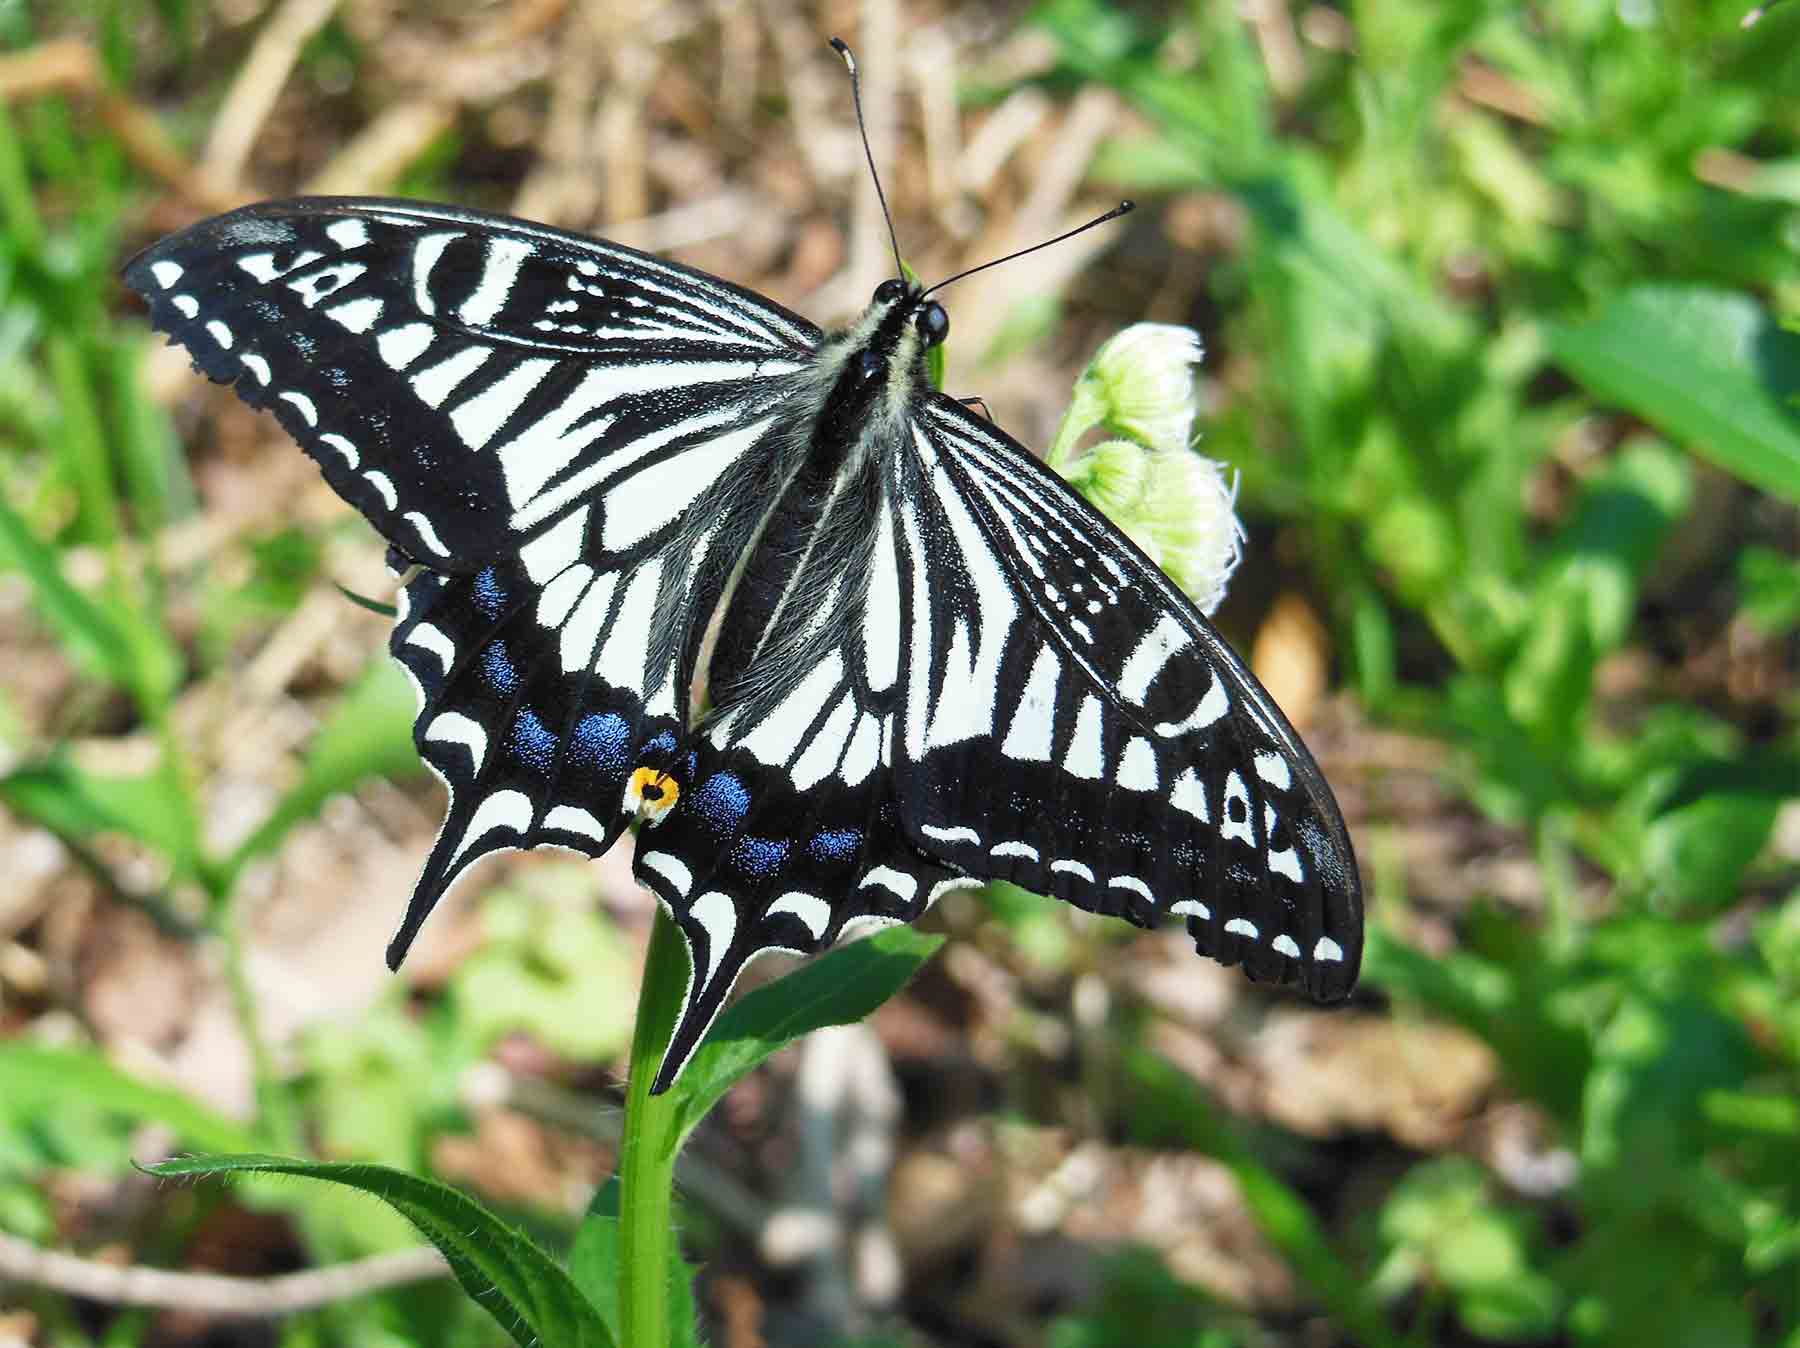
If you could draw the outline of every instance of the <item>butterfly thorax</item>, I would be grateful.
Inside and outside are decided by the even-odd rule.
[[[827,337],[820,347],[821,396],[811,435],[805,472],[822,486],[836,480],[840,469],[858,470],[860,460],[873,457],[895,444],[913,399],[929,387],[925,363],[926,350],[942,341],[948,327],[943,309],[917,289],[890,280],[878,287],[869,306],[854,324]]]
[[[886,282],[857,321],[820,342],[815,407],[804,453],[781,490],[725,602],[739,617],[738,627],[758,633],[754,642],[720,647],[709,672],[716,715],[738,708],[747,721],[762,715],[844,638],[842,628],[860,615],[874,540],[870,526],[883,512],[884,463],[904,444],[910,404],[929,387],[924,360],[934,332],[943,333],[942,310],[915,291],[894,292]],[[829,579],[796,587],[796,575]],[[936,321],[920,319],[934,310]]]

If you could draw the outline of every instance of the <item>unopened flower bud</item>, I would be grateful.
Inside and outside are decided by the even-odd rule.
[[[1054,440],[1048,461],[1081,493],[1112,520],[1209,615],[1222,600],[1228,580],[1241,557],[1242,528],[1234,512],[1235,494],[1220,465],[1188,449],[1196,410],[1191,367],[1201,358],[1200,338],[1188,328],[1143,322],[1126,329],[1104,344],[1077,383],[1073,401]],[[1109,439],[1078,454],[1076,444],[1089,429],[1102,424],[1128,438]]]

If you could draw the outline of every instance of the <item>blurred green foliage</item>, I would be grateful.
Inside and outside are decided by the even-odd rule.
[[[1478,893],[1448,954],[1410,944],[1414,912],[1448,896],[1404,892],[1377,779],[1358,841],[1376,876],[1366,987],[1395,1013],[1461,1024],[1495,1051],[1506,1091],[1543,1112],[1559,1164],[1536,1190],[1467,1156],[1411,1157],[1366,1205],[1316,1211],[1302,1182],[1328,1166],[1309,1144],[1244,1128],[1167,1064],[1127,1042],[1101,1125],[1126,1137],[1218,1155],[1315,1303],[1354,1340],[1800,1347],[1800,885],[1772,836],[1800,790],[1792,649],[1760,702],[1687,676],[1692,647],[1791,639],[1800,622],[1800,335],[1800,3],[1778,3],[1748,29],[1736,0],[1579,0],[1553,5],[1382,0],[1293,10],[1305,67],[1284,83],[1240,5],[1050,0],[1029,19],[1054,41],[1053,94],[1106,85],[1140,114],[1139,129],[1102,146],[1090,175],[1145,202],[1203,192],[1242,218],[1243,241],[1172,265],[1203,272],[1205,337],[1234,371],[1203,448],[1239,469],[1256,536],[1295,543],[1328,616],[1361,714],[1449,746],[1454,780],[1472,806],[1525,841],[1544,900],[1535,912]],[[157,542],[201,508],[180,436],[140,381],[147,336],[113,281],[154,189],[79,99],[51,95],[0,106],[0,556],[79,679],[50,726],[29,725],[0,687],[1,800],[175,933],[240,957],[233,904],[245,867],[366,777],[415,773],[405,681],[377,665],[325,713],[294,785],[247,840],[220,851],[201,827],[204,788],[170,724],[175,698],[288,613],[317,582],[324,539],[303,527],[238,541],[245,564],[226,581],[200,565],[166,566]],[[501,1035],[523,1030],[578,1063],[612,1059],[629,1030],[599,984],[624,975],[617,933],[563,901],[535,906],[502,892],[486,906],[493,940],[425,1014],[389,1005],[305,1043],[297,1077],[260,1062],[261,1110],[248,1126],[127,1076],[87,1046],[0,1042],[0,1228],[49,1242],[56,1223],[41,1180],[56,1170],[127,1175],[134,1128],[154,1121],[194,1148],[382,1163],[329,1173],[405,1199],[453,1245],[489,1220],[426,1179],[432,1137],[469,1126],[457,1082]],[[1094,1305],[1048,1327],[1053,1346],[1292,1342],[1287,1327],[1206,1303],[1143,1254],[1110,1264]],[[220,87],[199,6],[166,0],[103,5],[92,34],[121,89],[176,88],[169,127],[196,142]],[[492,1322],[470,1304],[404,1291],[287,1323],[286,1344],[494,1343]],[[471,1250],[540,1330],[589,1334],[606,1213],[596,1209],[577,1252],[578,1296],[510,1234]],[[316,1257],[347,1258],[414,1238],[359,1195],[290,1182],[249,1186],[247,1201],[288,1212]],[[1029,896],[1004,891],[992,909],[1034,965],[1080,969],[1094,943]],[[716,1091],[802,1027],[765,998],[716,1052]],[[399,189],[455,197],[472,136],[459,129],[409,167]],[[154,762],[133,776],[93,771],[67,741],[121,733],[148,737]],[[307,48],[309,78],[351,81],[362,53],[336,22]],[[123,834],[167,863],[148,892],[113,871],[106,842]],[[70,16],[0,4],[0,46],[21,50]],[[216,1197],[185,1189],[165,1205],[158,1247],[175,1251]],[[1003,346],[1038,340],[1059,315],[1056,297],[1031,295],[1008,317]],[[62,1345],[92,1342],[81,1319],[47,1296],[34,1301]],[[172,592],[200,594],[198,637],[182,640],[168,610]],[[136,1343],[143,1318],[122,1316],[104,1341]],[[900,942],[889,975],[925,954]]]

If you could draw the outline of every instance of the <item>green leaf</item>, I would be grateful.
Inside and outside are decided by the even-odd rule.
[[[1736,900],[1744,872],[1766,845],[1783,801],[1800,794],[1800,761],[1786,755],[1752,754],[1740,760],[1702,761],[1671,775],[1646,829],[1642,846],[1643,865],[1655,890],[1680,902],[1715,907]]]
[[[734,1083],[775,1052],[815,1029],[860,1021],[900,990],[939,949],[944,939],[901,926],[830,951],[785,976],[746,995],[720,1017],[670,1092],[677,1095],[674,1136],[679,1144]]]
[[[304,1052],[312,1080],[308,1098],[317,1127],[317,1144],[322,1154],[410,1167],[421,1161],[421,1120],[439,1103],[432,1088],[440,1054],[428,1030],[391,995],[357,1017],[328,1020],[306,1035]]]
[[[1792,88],[1794,78],[1800,75],[1800,6],[1790,2],[1764,0],[1755,9],[1759,10],[1756,21],[1732,36],[1726,45],[1717,73],[1722,76],[1760,85],[1768,89]],[[1744,5],[1746,14],[1753,8],[1749,5]]]
[[[146,342],[118,342],[111,349],[110,371],[118,430],[118,451],[138,530],[146,534],[163,527],[175,519],[192,513],[195,507],[195,493],[181,445],[166,413],[146,393],[141,384]]]
[[[615,1174],[594,1195],[570,1252],[569,1271],[572,1279],[594,1306],[615,1339],[622,1339],[623,1327],[620,1274],[622,1251],[620,1228],[621,1179]],[[671,1261],[669,1284],[669,1324],[671,1348],[694,1348],[700,1342],[693,1286],[695,1269],[676,1254]]]
[[[593,873],[588,865],[536,866],[516,884],[487,894],[481,905],[486,942],[454,974],[451,985],[460,1034],[481,1053],[507,1035],[523,1030],[567,1060],[578,1062],[610,1062],[629,1046],[632,1034],[632,1007],[618,992],[633,981],[635,961],[613,923],[591,909]]]
[[[1383,1205],[1379,1224],[1381,1240],[1388,1250],[1375,1284],[1391,1299],[1428,1280],[1453,1294],[1462,1323],[1483,1337],[1510,1341],[1539,1338],[1555,1330],[1560,1298],[1554,1282],[1532,1266],[1534,1238],[1524,1218],[1493,1200],[1484,1171],[1466,1158],[1448,1157],[1419,1164],[1409,1171]]]
[[[1108,140],[1099,147],[1089,168],[1089,178],[1130,191],[1165,193],[1186,190],[1208,182],[1204,167],[1185,146],[1163,135],[1132,135]]]
[[[1510,948],[1428,953],[1400,942],[1380,925],[1370,927],[1364,958],[1364,980],[1396,997],[1415,1000],[1439,1017],[1459,1023],[1484,1040],[1500,1056],[1515,1087],[1565,1121],[1578,1119],[1581,1093],[1590,1073],[1591,1051],[1584,1031],[1565,1022],[1554,994],[1566,985],[1567,971],[1552,962],[1542,942],[1528,928],[1508,923],[1500,933],[1515,936]],[[1504,947],[1501,938],[1476,926],[1470,935]]]
[[[101,422],[87,350],[73,339],[59,334],[50,338],[46,349],[50,370],[59,397],[61,417],[56,443],[61,469],[77,491],[87,540],[113,544],[123,533],[112,452]]]
[[[1745,548],[1738,558],[1738,582],[1741,594],[1741,610],[1745,618],[1767,636],[1780,637],[1800,626],[1800,562],[1768,547]]]
[[[1571,1249],[1559,1272],[1559,1281],[1577,1294],[1568,1322],[1568,1342],[1602,1348],[1628,1344],[1635,1348],[1746,1348],[1771,1341],[1752,1329],[1752,1300],[1743,1294],[1742,1284],[1721,1274],[1715,1256],[1692,1226],[1661,1215],[1645,1218],[1610,1218],[1595,1222],[1586,1238]]]
[[[77,1105],[114,1111],[142,1123],[157,1122],[172,1130],[183,1143],[207,1149],[236,1150],[255,1146],[250,1130],[206,1108],[183,1093],[144,1083],[122,1072],[93,1051],[43,1047],[15,1040],[0,1044],[0,1117],[11,1116],[19,1126],[28,1126],[31,1119],[50,1117]]]
[[[1777,1138],[1800,1140],[1800,1099],[1778,1094],[1759,1094],[1736,1090],[1713,1090],[1704,1096],[1701,1103],[1704,1114],[1709,1122],[1720,1128]]]
[[[1685,1191],[1684,1160],[1697,1155],[1704,1136],[1702,1102],[1713,1091],[1736,1089],[1747,1077],[1756,1057],[1742,1025],[1718,1013],[1698,995],[1628,995],[1596,1036],[1595,1065],[1585,1086],[1580,1145],[1585,1190],[1590,1202],[1622,1214],[1637,1213],[1678,1200]]]
[[[1635,611],[1640,578],[1648,571],[1666,537],[1686,510],[1691,496],[1689,460],[1662,442],[1641,436],[1624,446],[1614,461],[1586,485],[1575,517],[1556,541],[1556,555],[1535,593],[1531,622],[1505,681],[1506,706],[1513,717],[1549,742],[1566,743],[1578,732],[1578,718],[1587,706],[1596,664],[1626,640]]]
[[[181,1158],[145,1168],[162,1179],[241,1174],[283,1174],[340,1184],[371,1194],[401,1212],[446,1258],[463,1289],[492,1315],[520,1348],[601,1348],[615,1342],[593,1305],[548,1254],[467,1195],[445,1185],[390,1167],[353,1163],[317,1163],[272,1156],[245,1154]]]
[[[1747,296],[1727,291],[1642,284],[1613,297],[1595,321],[1579,327],[1552,325],[1547,336],[1555,358],[1596,394],[1633,411],[1747,481],[1798,503],[1800,496],[1800,336],[1783,330],[1765,308]]]

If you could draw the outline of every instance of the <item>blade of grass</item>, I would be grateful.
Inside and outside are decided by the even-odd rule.
[[[0,1046],[0,1111],[22,1118],[42,1117],[77,1099],[141,1122],[157,1122],[174,1131],[180,1143],[211,1149],[238,1150],[255,1145],[254,1135],[249,1129],[205,1107],[181,1091],[156,1086],[127,1075],[92,1050],[51,1048],[16,1040]]]
[[[339,702],[309,748],[302,780],[288,792],[261,826],[239,846],[223,867],[228,884],[234,884],[243,867],[257,856],[276,849],[295,825],[313,816],[331,796],[350,790],[369,777],[381,775],[397,777],[416,774],[422,769],[411,733],[414,696],[395,663],[383,657],[373,664]]]
[[[21,142],[9,114],[4,100],[0,100],[0,220],[24,252],[38,253],[42,250],[44,241],[41,222],[37,212]]]
[[[89,538],[109,548],[116,544],[122,535],[117,486],[87,362],[73,338],[58,334],[47,338],[45,349],[61,412],[59,461],[76,491]]]
[[[90,675],[127,688],[134,684],[134,663],[131,645],[117,620],[104,606],[73,586],[63,574],[57,552],[37,538],[23,518],[0,495],[0,561],[17,567],[31,584],[36,605],[76,664]]]

